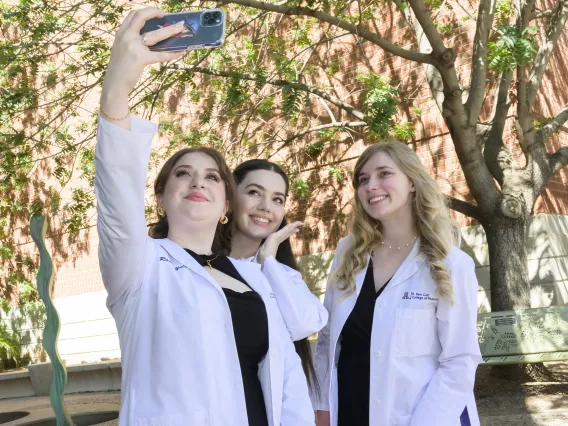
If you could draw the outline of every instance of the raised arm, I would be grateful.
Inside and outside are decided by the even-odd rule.
[[[296,341],[305,338],[318,331],[327,323],[328,316],[327,312],[318,299],[310,291],[299,272],[278,262],[276,256],[280,244],[297,232],[302,223],[297,221],[287,225],[267,238],[259,251],[258,258],[263,271],[271,286],[292,340]]]
[[[139,10],[130,12],[125,19],[116,34],[111,53],[110,61],[105,76],[101,98],[101,113],[117,126],[130,131],[129,108],[128,104],[130,91],[135,87],[146,67],[155,63],[170,61],[182,57],[185,52],[151,52],[148,47],[156,43],[180,32],[183,28],[183,24],[173,25],[147,33],[143,40],[140,31],[148,19],[164,17],[165,12],[149,7]]]
[[[113,45],[111,57],[103,86],[95,158],[95,191],[97,198],[97,227],[99,235],[99,261],[104,284],[109,294],[107,305],[111,306],[127,294],[141,282],[150,246],[146,231],[144,200],[146,176],[152,140],[158,128],[155,124],[129,114],[128,97],[147,65],[180,57],[184,53],[152,53],[142,41],[139,31],[148,19],[163,16],[163,12],[153,8],[146,8],[129,14],[118,31]],[[173,26],[146,34],[146,41],[149,46],[176,33],[181,29]]]
[[[311,293],[299,272],[280,263],[273,257],[270,257],[264,260],[263,268],[263,272],[268,279],[291,337],[295,341],[305,338],[319,331],[327,324],[328,316],[327,310],[323,306],[317,297]]]

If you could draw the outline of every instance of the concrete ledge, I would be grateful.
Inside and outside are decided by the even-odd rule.
[[[122,370],[120,361],[114,361],[110,362],[101,362],[90,364],[84,364],[71,366],[67,368],[68,379],[65,390],[65,394],[84,392],[94,392],[115,391],[121,389],[121,376]]]
[[[20,371],[3,373],[0,373],[0,399],[35,396],[35,392],[33,388],[28,369]]]
[[[96,363],[75,365],[67,367],[67,383],[65,389],[65,394],[69,394],[85,392],[100,392],[121,390],[121,376],[122,370],[120,361],[109,361]],[[51,363],[42,363],[40,364],[30,365],[28,369],[19,371],[0,374],[0,399],[48,395],[53,373]]]

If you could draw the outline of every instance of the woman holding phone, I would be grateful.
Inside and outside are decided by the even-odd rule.
[[[122,400],[119,424],[126,426],[203,426],[207,425],[266,426],[314,425],[314,417],[301,364],[268,283],[258,264],[228,259],[230,241],[224,237],[228,214],[236,203],[235,185],[226,163],[217,151],[207,148],[187,148],[176,153],[164,164],[155,182],[154,191],[159,207],[159,220],[147,234],[144,212],[145,181],[152,140],[157,130],[155,124],[129,114],[128,95],[138,81],[145,67],[151,64],[180,58],[184,52],[152,52],[147,47],[183,31],[183,25],[171,26],[140,35],[140,30],[148,19],[165,16],[163,12],[152,7],[129,13],[117,33],[103,86],[95,160],[95,188],[97,199],[100,268],[108,295],[107,304],[117,324],[122,354]]]
[[[370,146],[362,153],[355,166],[353,184],[355,192],[350,233],[338,245],[332,267],[324,304],[330,312],[330,321],[319,334],[315,362],[322,391],[316,404],[317,426],[480,426],[473,391],[475,372],[481,359],[476,330],[478,289],[473,260],[454,245],[459,241],[459,227],[451,218],[440,189],[410,147],[400,142],[387,142]]]
[[[295,260],[289,238],[300,229],[302,222],[287,223],[284,212],[289,189],[289,179],[285,172],[276,164],[264,159],[252,159],[244,162],[237,166],[233,172],[237,187],[238,207],[233,215],[234,221],[231,256],[238,259],[244,259],[259,263],[270,284],[296,350],[300,357],[308,383],[312,391],[317,391],[317,383],[309,344],[307,337],[319,331],[327,323],[328,313],[316,296],[312,294],[303,279]]]

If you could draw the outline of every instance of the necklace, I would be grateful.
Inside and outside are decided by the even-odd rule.
[[[415,236],[411,241],[404,246],[406,248],[407,248],[412,244],[415,242],[418,237],[419,236]],[[387,246],[389,250],[393,248],[393,246],[391,245],[387,245]],[[404,247],[400,246],[402,247],[396,247],[398,251],[399,251]],[[386,242],[382,241],[381,243],[384,247],[385,243]]]
[[[210,270],[214,269],[212,268],[211,261],[212,261],[218,258],[219,255],[217,254],[214,258],[210,259],[206,259],[207,265],[209,266]]]

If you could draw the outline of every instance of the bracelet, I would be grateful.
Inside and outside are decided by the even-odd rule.
[[[127,115],[121,118],[116,118],[110,117],[103,109],[101,104],[100,109],[100,111],[103,116],[107,119],[113,121],[122,121],[126,119],[130,116],[130,111],[128,111]]]

